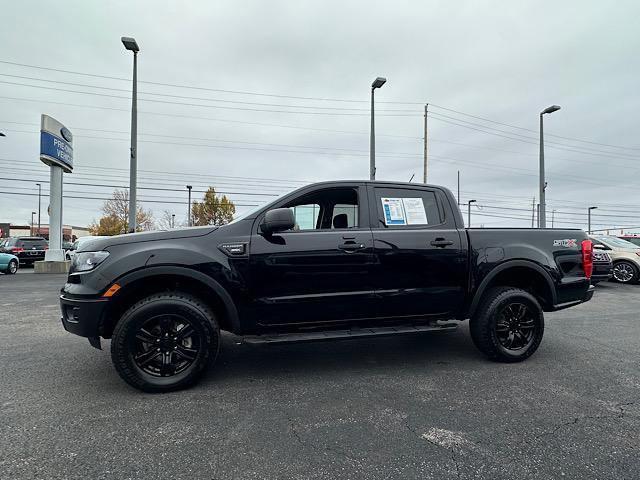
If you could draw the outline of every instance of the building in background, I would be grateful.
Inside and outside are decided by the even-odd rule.
[[[0,238],[5,238],[11,236],[40,236],[49,239],[49,224],[42,224],[39,232],[37,225],[32,226],[28,224],[13,224],[0,222]],[[78,238],[90,235],[88,227],[65,225],[63,227],[63,241],[73,241]]]

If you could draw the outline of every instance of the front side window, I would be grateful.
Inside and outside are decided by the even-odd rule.
[[[428,226],[441,224],[444,220],[441,215],[437,202],[435,192],[423,190],[384,188],[375,188],[375,195],[380,226],[395,228]]]
[[[285,206],[293,210],[296,223],[294,230],[298,231],[311,230],[342,229],[357,228],[359,224],[359,205],[357,189],[349,187],[350,188],[331,188],[314,192],[293,201]]]

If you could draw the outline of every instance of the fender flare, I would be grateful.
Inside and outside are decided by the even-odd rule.
[[[548,306],[551,307],[557,304],[557,292],[553,281],[548,272],[537,263],[527,260],[508,260],[491,270],[487,276],[482,281],[477,289],[470,306],[468,314],[469,319],[475,312],[485,292],[490,284],[497,275],[506,270],[511,268],[520,267],[529,268],[542,275],[546,282],[551,293],[552,305]]]
[[[145,267],[120,277],[116,282],[123,288],[127,285],[135,281],[145,278],[162,275],[169,275],[187,277],[201,283],[215,292],[222,302],[233,333],[236,334],[241,334],[241,329],[238,311],[232,298],[225,288],[214,279],[197,270],[180,266],[164,265]]]

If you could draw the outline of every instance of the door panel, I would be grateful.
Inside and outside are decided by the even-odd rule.
[[[262,325],[311,324],[369,317],[376,312],[376,301],[372,280],[372,270],[375,259],[373,252],[373,237],[370,229],[351,229],[347,230],[316,230],[285,232],[266,237],[258,234],[252,236],[250,253],[251,291],[257,323]]]
[[[425,189],[392,189],[371,187],[370,192],[370,203],[375,206],[372,210],[378,225],[372,229],[374,240],[374,250],[377,262],[375,281],[376,292],[381,301],[381,313],[389,317],[418,316],[430,316],[445,317],[454,312],[464,299],[466,280],[466,252],[453,219],[446,218],[440,197],[435,191],[425,195]],[[393,216],[384,217],[388,210],[383,210],[385,199],[407,198],[412,200],[408,204],[415,206],[415,198],[424,198],[425,210],[424,214],[408,213],[407,218],[418,219],[428,217],[430,224],[396,225]]]

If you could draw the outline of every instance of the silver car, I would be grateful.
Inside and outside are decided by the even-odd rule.
[[[640,247],[632,243],[614,236],[599,235],[591,237],[594,243],[594,249],[605,250],[610,255],[613,262],[613,280],[625,284],[636,283],[640,280]]]
[[[91,240],[106,238],[105,236],[85,236],[77,239],[65,253],[66,260],[71,260],[79,246],[85,242]]]

